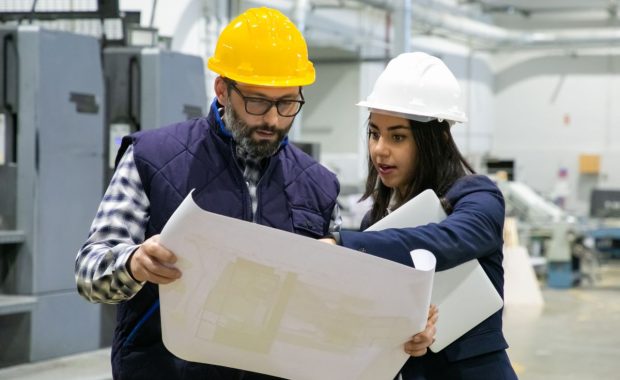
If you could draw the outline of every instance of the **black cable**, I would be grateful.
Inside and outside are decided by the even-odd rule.
[[[154,18],[157,6],[157,0],[153,0],[152,12],[151,15],[149,27],[151,27],[152,29],[154,22]]]
[[[33,2],[30,13],[29,23],[32,24],[33,22],[36,6],[38,0],[33,0]]]

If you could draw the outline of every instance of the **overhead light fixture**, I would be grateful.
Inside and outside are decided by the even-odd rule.
[[[158,47],[158,30],[155,28],[145,27],[135,24],[126,24],[125,37],[127,46],[148,47]]]

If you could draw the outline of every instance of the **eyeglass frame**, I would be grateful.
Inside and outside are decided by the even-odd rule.
[[[241,97],[244,102],[244,107],[246,112],[251,115],[256,116],[262,116],[266,114],[275,106],[277,112],[279,116],[284,117],[295,117],[301,110],[305,102],[301,88],[299,91],[299,95],[301,98],[301,100],[297,99],[283,99],[273,100],[266,98],[262,97],[250,96],[245,96],[237,86],[236,82],[230,79],[224,78],[224,80],[227,84],[229,88],[231,88]],[[259,101],[261,102],[270,103],[270,106],[264,112],[259,114],[248,111],[248,101],[252,100]],[[280,111],[278,107],[279,103],[280,104],[284,102],[293,102],[299,104],[299,108],[294,114],[290,115],[283,115]]]

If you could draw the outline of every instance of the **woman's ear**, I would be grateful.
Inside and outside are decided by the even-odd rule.
[[[214,86],[215,94],[218,100],[218,101],[221,105],[225,105],[227,104],[228,92],[228,85],[224,79],[220,76],[218,76],[215,80]]]

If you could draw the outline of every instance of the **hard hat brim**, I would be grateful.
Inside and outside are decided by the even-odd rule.
[[[224,77],[240,83],[269,87],[294,87],[307,86],[314,83],[316,75],[314,69],[301,76],[294,77],[272,76],[274,77],[266,76],[251,75],[245,76],[240,74],[232,70],[227,70],[223,65],[219,65],[210,58],[207,63],[207,67],[212,71]]]
[[[359,101],[356,105],[360,107],[364,107],[369,109],[369,111],[395,116],[422,122],[427,122],[436,119],[446,120],[452,122],[458,122],[463,123],[468,121],[467,117],[460,113],[448,114],[442,113],[433,114],[425,112],[420,112],[412,113],[411,109],[406,109],[398,107],[366,101]]]

